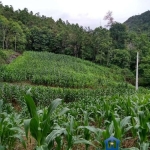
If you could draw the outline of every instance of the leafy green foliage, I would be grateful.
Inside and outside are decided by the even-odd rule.
[[[59,128],[55,129],[56,120],[55,120],[57,116],[54,117],[53,118],[53,113],[58,106],[59,105],[61,104],[61,100],[59,99],[54,100],[48,108],[49,109],[39,110],[37,113],[36,107],[33,100],[32,99],[28,94],[25,98],[30,114],[32,117],[30,121],[26,121],[25,119],[25,127],[26,135],[28,135],[28,130],[26,129],[30,129],[31,135],[35,138],[37,142],[37,146],[36,149],[39,149],[43,147],[50,149],[53,148],[54,145],[53,144],[55,139],[63,134],[65,134],[67,137],[68,144],[67,148],[68,150],[73,147],[73,144],[83,143],[90,144],[94,146],[92,143],[86,140],[77,138],[77,140],[73,135],[73,128],[74,124],[73,117],[71,117],[71,121],[65,126],[68,128]],[[58,148],[60,149],[61,144],[58,144],[58,145],[57,150]],[[40,117],[37,116],[38,112],[40,112]],[[62,113],[56,115],[58,115],[58,116],[63,115]],[[31,108],[33,108],[32,112],[31,109]],[[58,141],[56,142],[58,143]]]
[[[131,95],[130,91],[125,93],[125,89],[122,89],[122,93],[116,93],[121,87],[120,87],[110,95],[110,93],[102,96],[98,95],[96,96],[92,95],[93,91],[91,93],[87,92],[90,95],[83,97],[77,101],[70,103],[61,103],[61,99],[53,100],[49,106],[46,105],[51,102],[47,100],[51,94],[49,93],[48,88],[42,88],[41,95],[39,95],[40,91],[37,91],[35,96],[34,89],[30,89],[27,93],[34,96],[34,100],[28,95],[25,96],[25,103],[27,104],[28,110],[30,114],[30,118],[28,120],[28,115],[26,115],[27,119],[24,119],[24,130],[28,139],[29,133],[36,139],[37,143],[37,149],[40,149],[48,147],[49,149],[54,148],[58,150],[63,148],[68,149],[72,148],[80,143],[86,147],[86,149],[89,149],[90,145],[100,147],[104,147],[104,140],[112,135],[118,138],[122,141],[121,145],[123,146],[125,140],[131,138],[136,138],[134,147],[147,147],[148,145],[150,128],[149,124],[149,119],[150,115],[149,111],[150,97],[146,90],[140,89],[139,92]],[[24,93],[23,90],[27,91],[30,87],[25,87],[20,91],[17,86],[11,86],[13,92],[5,85],[0,93],[5,93],[8,97],[4,99],[15,98],[16,93],[20,93],[20,97],[16,97],[24,107],[24,99],[21,100],[21,94],[23,97]],[[46,96],[45,90],[48,92]],[[44,103],[47,107],[43,107]],[[58,96],[56,92],[52,94],[55,94]],[[100,92],[106,92],[105,90]],[[146,94],[140,94],[141,92]],[[37,95],[38,99],[35,99]],[[45,103],[43,101],[45,97]],[[34,103],[38,100],[38,103]],[[14,95],[11,94],[14,93]]]
[[[150,30],[149,26],[150,24],[149,18],[150,16],[150,12],[149,10],[139,15],[136,15],[131,17],[126,21],[123,23],[126,24],[128,26],[129,30],[134,31],[139,33],[143,32],[147,33],[146,32]]]
[[[87,61],[85,61],[71,57],[63,55],[61,55],[45,52],[41,53],[37,52],[24,52],[23,56],[18,57],[13,63],[9,64],[1,74],[3,81],[13,82],[20,81],[28,81],[31,83],[39,85],[45,85],[61,87],[80,88],[94,88],[102,86],[114,85],[123,82],[123,78],[119,75],[115,75],[110,72],[108,68],[99,66]]]
[[[1,50],[0,48],[0,65],[2,68],[3,64],[9,63],[11,60],[10,61],[11,56],[16,55],[16,54],[17,53],[12,50]]]
[[[71,24],[67,21],[65,22],[61,19],[57,20],[56,22],[51,18],[42,15],[41,17],[39,13],[33,14],[33,11],[29,12],[27,8],[20,10],[14,11],[13,6],[4,6],[1,4],[2,10],[0,18],[0,27],[1,25],[0,35],[2,38],[2,49],[13,49],[21,52],[25,49],[37,51],[46,51],[55,53],[69,55],[93,61],[101,64],[102,65],[110,65],[110,57],[112,46],[116,49],[124,49],[125,47],[124,25],[120,24],[113,32],[113,27],[109,30],[101,27],[97,27],[97,28],[93,30],[89,28],[84,27],[77,24]],[[118,45],[113,41],[118,41]],[[115,26],[114,23],[112,26]],[[121,46],[116,46],[119,45]]]
[[[119,23],[115,22],[117,23],[113,23],[111,26],[110,31],[110,36],[111,36],[113,40],[113,44],[115,49],[125,49],[125,42],[127,38],[127,34],[126,27],[124,24]]]
[[[37,134],[42,131],[42,127],[39,128],[40,122],[47,129],[46,126],[47,125],[45,121],[43,123],[38,121],[32,118],[29,124],[32,136],[37,140],[38,145],[37,149],[46,146],[49,148],[55,147],[57,149],[65,148],[69,150],[76,144],[80,143],[85,144],[86,149],[89,149],[89,145],[93,146],[92,139],[101,147],[105,146],[104,145],[103,140],[111,136],[114,136],[121,140],[123,144],[126,139],[131,138],[132,131],[136,130],[135,134],[137,134],[133,136],[138,136],[138,140],[135,146],[139,147],[148,148],[149,129],[149,120],[147,120],[149,117],[149,94],[144,97],[140,95],[133,95],[129,97],[125,96],[121,97],[122,96],[110,97],[105,97],[105,101],[99,99],[95,100],[93,99],[87,100],[83,100],[63,105],[62,107],[66,106],[71,108],[66,114],[66,110],[61,116],[60,113],[61,109],[56,110],[55,114],[48,116],[52,119],[54,124],[47,124],[52,130],[47,130],[48,131],[46,139],[42,141],[45,143],[38,142],[38,138],[46,137],[42,134]],[[56,100],[51,103],[48,109],[40,110],[36,112],[40,112],[40,116],[38,119],[46,118],[48,112],[53,112],[47,110],[54,110],[59,105],[58,102],[60,100]],[[96,128],[98,119],[97,121],[96,112],[100,111],[103,115],[103,123],[101,122],[100,128]],[[33,100],[28,96],[25,98],[31,101],[32,101],[30,105],[32,106]],[[90,122],[95,122],[95,126],[89,126]],[[141,114],[143,113],[145,113],[142,121]],[[144,112],[138,110],[143,110],[144,107],[147,111]],[[111,111],[110,116],[105,111]],[[111,101],[111,106],[106,108]],[[54,145],[53,141],[56,141],[57,145]],[[64,140],[68,143],[63,145]],[[132,121],[132,117],[134,120],[135,126]],[[141,98],[144,98],[144,101],[141,101]],[[129,112],[130,116],[126,116]],[[129,103],[129,98],[132,100]],[[59,117],[59,120],[54,120]],[[79,109],[78,105],[81,107]],[[145,107],[145,103],[147,106]],[[77,112],[76,114],[73,112]],[[30,108],[29,111],[30,113]],[[146,129],[146,134],[145,132]]]
[[[60,19],[56,22],[51,18],[42,16],[38,13],[29,12],[27,8],[14,11],[12,6],[4,6],[0,2],[0,36],[1,42],[0,47],[4,49],[13,49],[19,51],[26,49],[37,51],[49,51],[44,53],[26,52],[10,64],[1,66],[0,71],[0,81],[13,82],[13,84],[5,83],[0,83],[0,97],[7,102],[16,102],[22,106],[22,113],[24,124],[24,131],[27,138],[31,135],[36,141],[36,150],[49,149],[54,149],[58,150],[65,149],[70,150],[76,148],[75,146],[84,145],[86,150],[91,149],[89,147],[104,148],[104,140],[112,135],[118,138],[122,141],[121,145],[121,149],[125,148],[127,139],[134,140],[134,147],[126,149],[149,149],[150,133],[150,97],[149,92],[141,87],[137,93],[132,86],[124,82],[125,77],[127,81],[129,77],[133,79],[133,73],[128,69],[135,70],[136,51],[140,51],[140,83],[149,85],[149,60],[148,56],[150,53],[149,49],[150,45],[149,38],[149,33],[145,34],[141,34],[141,32],[133,33],[127,32],[125,25],[118,23],[112,23],[110,30],[99,27],[93,30],[89,28],[85,28],[76,24],[71,24],[67,21],[65,22]],[[10,105],[4,105],[4,108],[0,107],[0,149],[15,149],[15,143],[18,139],[26,146],[22,138],[23,132],[20,128],[23,127],[22,120],[18,114],[16,114]],[[10,51],[0,51],[0,63],[6,63]],[[99,66],[90,62],[58,54],[65,54],[92,61],[104,65],[110,66],[110,68]],[[140,20],[147,22],[147,24],[140,27],[141,31],[147,31],[148,25],[147,15]],[[59,99],[51,101],[59,97],[68,103],[64,103]],[[113,65],[121,66],[122,69]],[[24,97],[27,90],[27,95]],[[0,103],[2,106],[2,100]]]
[[[28,131],[30,128],[30,132],[32,136],[36,139],[38,147],[45,145],[45,141],[48,133],[51,132],[54,125],[53,119],[55,119],[51,117],[53,112],[61,102],[60,98],[52,102],[48,109],[45,109],[37,111],[33,100],[28,94],[27,96],[26,94],[25,99],[31,118],[30,120],[25,120],[24,126],[25,128],[27,139],[28,137]],[[49,144],[46,146],[48,146]],[[50,142],[50,139],[49,140]]]
[[[131,60],[129,52],[126,50],[121,50],[117,49],[112,51],[110,60],[111,64],[117,65],[121,68],[129,68],[130,64],[130,60]]]
[[[13,112],[9,113],[9,110],[7,106],[4,107],[3,105],[3,101],[1,99],[0,101],[0,149],[13,150],[15,146],[17,140],[20,140],[20,143],[21,141],[24,147],[27,145],[25,145],[25,141],[23,139],[23,135],[24,133],[22,129],[21,130],[22,120],[18,114],[12,111]],[[10,106],[11,108],[13,107],[11,106]],[[4,104],[7,105],[9,104]]]
[[[135,91],[135,89],[131,86],[128,87],[126,84],[119,84],[118,86],[114,87],[115,86],[110,87],[100,88],[94,90],[90,89],[79,89],[61,88],[56,88],[40,86],[21,85],[3,84],[2,84],[0,89],[0,93],[2,93],[0,96],[0,98],[5,99],[8,101],[16,100],[21,104],[24,106],[23,102],[24,100],[23,95],[27,93],[25,92],[29,89],[31,89],[32,95],[36,104],[39,105],[46,105],[54,99],[59,98],[64,99],[65,102],[71,102],[84,99],[87,98],[96,98],[102,96],[110,96],[114,95],[114,92],[116,95],[125,94],[133,94]]]
[[[0,50],[0,57],[5,60],[6,60],[6,56],[7,57],[5,53],[2,53],[4,52]]]
[[[139,66],[139,70],[140,78],[139,83],[140,85],[149,86],[150,82],[150,74],[149,76],[150,71],[149,67],[150,67],[149,65],[150,59],[148,56],[146,57],[144,57],[141,61],[140,65]]]

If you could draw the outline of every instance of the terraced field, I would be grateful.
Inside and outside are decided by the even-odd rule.
[[[61,87],[80,88],[96,88],[100,86],[105,86],[116,85],[119,83],[124,82],[123,78],[120,74],[120,72],[118,76],[116,72],[111,74],[111,70],[105,67],[100,66],[93,63],[76,58],[68,56],[55,54],[46,52],[25,52],[22,56],[18,57],[15,61],[5,67],[3,71],[1,73],[1,80],[8,82],[21,82],[23,81],[38,85],[44,85]]]

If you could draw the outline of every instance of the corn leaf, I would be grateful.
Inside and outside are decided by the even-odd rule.
[[[28,110],[30,114],[31,118],[36,118],[38,121],[38,114],[37,113],[35,104],[31,96],[29,95],[25,95],[24,98],[25,96],[26,105],[27,103]]]
[[[61,99],[57,99],[53,101],[52,100],[51,104],[48,109],[48,116],[52,114],[52,113],[58,106],[59,105],[61,104],[62,100]]]
[[[27,140],[28,138],[28,132],[30,127],[30,123],[31,119],[27,119],[25,120],[24,121],[24,127]]]

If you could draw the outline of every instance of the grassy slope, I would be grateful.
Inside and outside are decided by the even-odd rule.
[[[5,64],[6,64],[8,60],[11,56],[16,54],[17,53],[12,50],[0,50],[0,65]]]
[[[5,64],[6,63],[6,59],[7,55],[1,50],[0,51],[0,64]]]
[[[122,75],[119,74],[113,70],[109,69],[110,68],[100,66],[90,62],[69,56],[61,55],[45,52],[23,52],[25,53],[21,56],[20,56],[14,61],[10,64],[6,66],[4,70],[1,72],[3,81],[12,82],[21,82],[23,81],[38,85],[47,85],[57,87],[83,88],[95,88],[103,86],[114,86],[118,84],[119,83],[124,82]]]

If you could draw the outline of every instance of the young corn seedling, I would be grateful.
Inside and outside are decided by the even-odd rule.
[[[17,114],[13,112],[10,114],[8,114],[6,109],[3,109],[3,102],[4,101],[0,100],[0,149],[9,150],[13,150],[14,147],[17,140],[20,140],[24,147],[26,147],[25,143],[22,137],[23,137],[24,132],[21,129],[21,124],[22,120],[20,119],[20,115]]]
[[[83,136],[80,134],[74,134],[78,132],[75,131],[78,130],[82,128],[83,127],[79,128],[81,127],[78,128],[77,123],[74,123],[77,121],[75,121],[73,116],[70,116],[69,122],[65,124],[66,128],[65,137],[67,142],[66,149],[66,150],[70,150],[72,149],[74,145],[78,144],[93,145],[91,146],[95,147],[91,142],[81,137]]]
[[[30,95],[25,95],[25,99],[31,119],[24,120],[24,126],[27,139],[28,137],[28,133],[29,129],[32,136],[36,141],[37,143],[37,147],[35,148],[39,150],[43,148],[47,149],[51,149],[54,145],[54,139],[59,135],[63,133],[64,129],[56,130],[54,130],[55,124],[57,124],[55,116],[53,118],[53,114],[57,107],[61,104],[62,100],[61,99],[57,99],[51,102],[51,104],[48,108],[47,110],[45,107],[45,109],[37,111],[37,109],[33,100]],[[66,112],[66,111],[63,110],[62,113],[60,111],[60,115],[64,115],[62,114]]]
[[[146,107],[146,111],[145,112],[143,111],[139,111],[138,114],[138,123],[136,127],[137,127],[138,131],[137,130],[139,139],[141,145],[139,146],[144,147],[148,147],[149,145],[149,141],[148,136],[150,132],[150,126],[149,117],[149,113],[150,113],[148,109]]]

